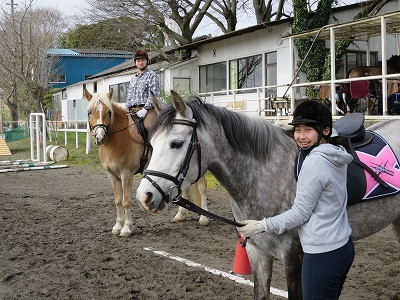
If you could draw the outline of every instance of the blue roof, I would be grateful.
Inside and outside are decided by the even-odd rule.
[[[51,55],[79,55],[79,53],[70,49],[48,49],[47,53]]]

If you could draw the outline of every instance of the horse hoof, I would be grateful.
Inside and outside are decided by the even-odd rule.
[[[209,220],[208,218],[204,216],[200,216],[200,217],[199,221],[200,225],[207,226],[209,224]]]
[[[121,233],[121,229],[114,229],[113,227],[112,232],[112,234],[115,235],[119,235]]]
[[[176,223],[181,221],[185,219],[184,218],[175,216],[171,221],[171,222]]]
[[[124,232],[126,233],[122,233],[121,232],[120,237],[128,237],[132,234],[128,232]]]
[[[129,237],[132,233],[130,230],[128,231],[121,231],[120,236],[123,237]]]

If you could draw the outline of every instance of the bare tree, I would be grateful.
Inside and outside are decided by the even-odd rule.
[[[2,89],[6,104],[10,110],[12,121],[17,121],[19,116],[25,117],[32,111],[44,111],[43,95],[48,88],[48,73],[54,62],[46,61],[46,53],[49,48],[53,48],[57,46],[57,40],[65,26],[60,12],[54,9],[33,9],[31,6],[32,1],[25,4],[19,3],[17,8],[9,13],[6,8],[2,7],[2,17],[0,23],[0,88]]]
[[[146,27],[152,27],[147,24],[155,25],[160,28],[166,37],[168,44],[172,46],[182,45],[192,42],[194,33],[205,16],[207,11],[214,0],[195,0],[193,1],[173,0],[86,0],[94,8],[91,17],[96,19],[105,18],[127,16],[142,21],[142,28],[135,28],[131,29],[142,31]]]
[[[232,0],[228,1],[222,0],[214,0],[211,5],[209,10],[206,13],[207,17],[209,17],[221,30],[224,33],[235,31],[238,20],[237,14],[238,12],[238,6],[239,4],[237,0]]]

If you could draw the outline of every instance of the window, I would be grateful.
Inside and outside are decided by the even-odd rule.
[[[129,82],[123,82],[125,83],[121,83],[112,85],[109,86],[109,89],[113,88],[113,93],[112,100],[119,103],[124,103],[126,100],[127,96],[127,92],[129,84]]]
[[[258,87],[262,86],[262,57],[263,56],[259,55],[233,60],[229,62],[230,72],[230,89],[238,89]],[[249,92],[248,90],[245,92]]]
[[[214,64],[199,67],[200,79],[200,92],[203,93],[209,92],[222,91],[226,90],[227,83],[226,72],[226,62],[222,62]]]
[[[49,74],[48,82],[51,83],[66,83],[66,75],[64,74]]]
[[[97,93],[97,82],[94,82],[94,88],[93,86],[94,92],[95,93]]]
[[[266,86],[272,86],[277,84],[277,52],[269,52],[271,53],[266,53]],[[276,96],[277,92],[277,90],[274,86],[273,88],[267,88],[266,93],[267,96]]]
[[[173,90],[177,91],[179,94],[184,95],[189,95],[190,93],[190,78],[173,78]]]
[[[364,52],[359,51],[357,52],[347,52],[342,58],[341,63],[337,71],[337,73],[336,78],[341,79],[347,78],[347,75],[349,71],[353,68],[357,66],[366,66],[367,64],[366,53]],[[373,66],[377,66],[378,64],[378,54],[375,52],[371,52],[370,55],[370,65]]]

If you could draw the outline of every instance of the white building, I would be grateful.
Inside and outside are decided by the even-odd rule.
[[[171,88],[185,94],[198,94],[209,102],[232,109],[236,109],[246,113],[276,118],[277,115],[286,115],[292,111],[297,101],[305,98],[305,86],[311,84],[306,82],[304,73],[297,74],[297,69],[300,64],[293,41],[296,36],[291,36],[291,18],[260,25],[253,26],[220,36],[205,39],[171,50],[170,53],[190,53],[191,57],[185,58],[181,62],[172,64],[162,63],[151,64],[151,69],[160,74],[161,88],[168,94]],[[351,22],[361,8],[359,4],[334,9],[329,27],[301,36],[311,39],[317,35],[326,39],[327,48],[337,39],[342,36],[349,37],[351,32],[357,33],[342,62],[337,77],[325,82],[313,83],[314,86],[331,83],[332,88],[337,83],[343,83],[349,70],[356,65],[380,65],[383,58],[388,59],[392,55],[399,55],[399,38],[395,31],[399,32],[400,22],[399,1],[390,1],[380,12],[378,17],[362,21]],[[62,102],[62,120],[70,120],[74,118],[86,118],[86,100],[82,99],[84,87],[91,92],[107,92],[110,88],[114,88],[114,101],[125,102],[127,84],[135,71],[134,62],[130,61],[96,75],[89,80],[69,86],[63,91],[57,93],[67,93]],[[381,79],[385,82],[388,78],[384,75]]]

